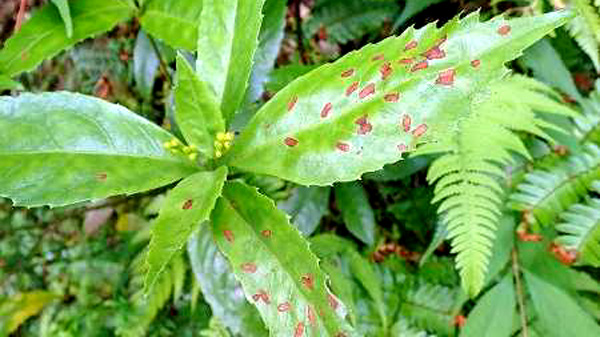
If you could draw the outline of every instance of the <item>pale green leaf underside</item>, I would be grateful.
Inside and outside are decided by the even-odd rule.
[[[567,248],[577,252],[577,258],[580,263],[590,265],[596,267],[600,267],[600,199],[591,199],[585,204],[576,204],[569,208],[569,210],[561,215],[563,221],[555,228],[562,234],[557,238],[557,242]]]
[[[203,1],[199,0],[147,0],[140,21],[141,25],[149,34],[162,40],[166,43],[175,48],[182,48],[191,51],[196,49],[198,37],[198,27]]]
[[[201,81],[186,60],[180,55],[177,56],[177,81],[175,89],[176,111],[176,118],[178,126],[181,128],[184,136],[188,142],[197,146],[200,152],[211,158],[213,157],[214,147],[217,132],[225,132],[225,123],[215,97],[205,82]]]
[[[253,59],[258,43],[258,36],[262,20],[262,8],[265,0],[204,0],[204,9],[201,15],[198,37],[198,55],[196,68],[201,80],[207,82],[216,95],[225,119],[229,121],[238,108],[244,97],[252,68]]]
[[[149,246],[147,261],[149,268],[145,282],[145,292],[149,292],[165,267],[176,253],[180,251],[189,238],[195,228],[201,223],[208,219],[217,199],[220,195],[228,172],[226,167],[221,167],[215,171],[209,172],[198,172],[182,180],[168,195],[157,219],[152,228],[152,239]]]
[[[461,115],[471,113],[471,108],[489,83],[505,74],[504,63],[520,55],[521,51],[556,27],[565,23],[572,15],[566,12],[556,12],[537,17],[516,19],[508,21],[498,18],[481,24],[477,12],[460,20],[456,18],[440,29],[431,24],[419,30],[409,29],[399,37],[390,38],[352,53],[333,63],[321,67],[293,82],[280,92],[260,110],[237,141],[228,158],[229,164],[248,171],[274,175],[302,184],[311,185],[327,185],[337,181],[350,181],[359,178],[363,173],[378,170],[385,164],[398,161],[405,150],[410,150],[417,142],[435,140],[438,127],[457,123]],[[402,124],[405,116],[410,117],[411,123]]]
[[[33,69],[45,59],[52,57],[61,51],[73,45],[77,42],[95,35],[108,31],[118,23],[130,17],[133,10],[124,1],[118,0],[107,1],[103,0],[79,0],[69,2],[73,28],[72,38],[68,38],[60,14],[50,3],[38,11],[23,25],[20,31],[7,40],[5,46],[0,52],[0,72],[10,76]]]
[[[310,251],[307,243],[295,228],[290,225],[287,216],[276,208],[272,201],[261,195],[255,190],[241,183],[233,182],[225,185],[223,197],[218,201],[212,216],[213,231],[217,244],[229,260],[236,276],[241,283],[247,299],[257,307],[272,336],[337,336],[340,332],[353,337],[352,329],[343,318],[345,311],[342,304],[330,294],[326,286],[326,276],[319,267],[317,258]]]
[[[87,96],[68,93],[49,93],[40,95],[24,94],[16,98],[0,97],[0,195],[12,199],[18,206],[59,206],[121,194],[130,194],[144,191],[166,185],[192,173],[196,170],[192,163],[185,158],[174,155],[163,148],[163,143],[173,138],[169,133],[120,106]]]
[[[71,38],[73,33],[73,27],[68,0],[52,0],[52,2],[56,6],[63,21],[65,26],[66,34],[68,38]]]

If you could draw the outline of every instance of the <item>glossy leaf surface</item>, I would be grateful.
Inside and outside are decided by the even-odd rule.
[[[204,0],[204,9],[201,15],[199,31],[197,65],[196,70],[203,81],[207,82],[216,95],[225,119],[229,120],[237,110],[244,97],[252,67],[252,63],[258,43],[258,39],[262,18],[262,8],[265,0],[248,1],[244,0]]]
[[[188,242],[188,254],[195,277],[203,294],[204,300],[210,305],[212,312],[232,333],[244,336],[267,336],[268,334],[261,320],[258,312],[251,304],[247,302],[240,284],[235,277],[227,260],[219,250],[213,239],[212,230],[209,226],[202,225],[190,238]]]
[[[45,59],[52,57],[61,51],[73,45],[77,42],[112,29],[116,24],[130,17],[133,9],[123,1],[119,0],[106,1],[102,0],[80,0],[69,2],[70,9],[73,26],[73,34],[71,38],[68,37],[60,14],[52,4],[48,4],[33,15],[22,27],[20,31],[7,40],[4,47],[0,52],[0,73],[13,76],[21,72],[32,70]]]
[[[337,205],[341,212],[347,229],[356,237],[366,244],[372,246],[375,242],[375,229],[376,225],[374,212],[369,203],[367,194],[361,184],[357,182],[350,182],[335,185],[335,195]]]
[[[403,152],[411,150],[416,143],[434,140],[439,129],[451,129],[459,122],[461,116],[473,113],[481,100],[485,100],[487,85],[505,74],[504,63],[517,57],[522,50],[570,18],[570,13],[556,12],[537,17],[506,20],[499,18],[483,23],[479,22],[479,14],[472,14],[460,20],[456,18],[440,29],[431,24],[419,30],[408,29],[399,37],[390,38],[347,55],[334,63],[323,66],[296,80],[279,93],[260,110],[237,141],[228,158],[230,164],[244,170],[273,175],[305,185],[328,185],[336,181],[350,181],[359,178],[363,173],[378,170],[385,164],[399,161]]]
[[[121,194],[130,194],[144,191],[166,185],[192,173],[196,170],[192,162],[183,156],[175,155],[164,149],[163,143],[172,139],[172,135],[155,125],[120,106],[87,96],[68,93],[49,93],[40,95],[24,94],[16,98],[0,97],[0,195],[12,199],[18,206],[59,206]]]
[[[176,110],[176,120],[184,135],[188,142],[197,146],[200,152],[211,158],[213,157],[215,137],[217,133],[225,131],[225,124],[217,101],[214,95],[205,82],[201,81],[183,56],[179,55],[177,58],[177,81],[175,90]]]
[[[152,46],[151,42],[144,31],[140,31],[136,39],[133,57],[133,70],[136,86],[140,92],[143,98],[148,99],[151,97],[154,81],[159,68],[160,61]]]
[[[160,39],[174,48],[180,48],[192,51],[196,49],[198,37],[198,27],[203,1],[201,0],[146,0],[140,22],[142,26],[149,34]]]
[[[52,3],[56,6],[64,23],[67,37],[71,39],[73,32],[73,27],[68,0],[52,0]]]
[[[186,178],[170,191],[157,219],[152,229],[152,239],[149,246],[147,261],[149,268],[145,282],[146,292],[150,291],[162,271],[172,258],[183,246],[188,240],[193,231],[201,223],[208,219],[217,199],[220,195],[228,172],[226,167],[221,167],[211,172],[199,172]]]
[[[212,215],[213,231],[218,245],[229,260],[236,276],[241,282],[247,299],[257,307],[272,336],[334,336],[344,333],[348,336],[353,336],[350,326],[342,318],[345,313],[342,305],[326,288],[326,276],[319,267],[317,259],[309,249],[308,244],[296,229],[290,225],[287,216],[276,208],[270,199],[261,195],[251,188],[241,183],[233,182],[225,186],[223,196],[218,202]]]
[[[323,216],[327,213],[329,204],[329,197],[332,191],[327,187],[298,187],[289,199],[284,202],[278,204],[278,208],[282,209],[291,217],[291,221],[303,235],[307,236],[312,234],[318,227]]]

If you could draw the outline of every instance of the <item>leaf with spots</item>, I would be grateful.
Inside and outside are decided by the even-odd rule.
[[[198,38],[198,30],[199,20],[203,6],[203,0],[149,0],[144,4],[140,22],[143,28],[151,35],[160,39],[169,45],[175,48],[180,48],[192,51],[196,49]]]
[[[207,82],[216,95],[225,119],[229,121],[239,107],[244,97],[252,69],[253,58],[258,45],[258,38],[262,20],[262,8],[265,0],[204,0],[204,7],[200,18],[198,46],[197,71],[203,81]]]
[[[226,167],[221,167],[211,172],[199,172],[188,177],[179,183],[168,195],[152,230],[152,237],[147,258],[149,269],[146,276],[145,285],[145,292],[149,292],[165,267],[176,253],[181,249],[197,226],[208,219],[222,190],[228,171]]]
[[[54,5],[48,4],[35,13],[22,27],[20,31],[7,40],[4,47],[0,52],[0,72],[11,77],[21,72],[32,70],[44,60],[52,57],[76,43],[85,39],[110,30],[118,23],[127,19],[131,16],[133,9],[125,1],[117,0],[110,1],[100,0],[80,0],[69,2],[69,6],[73,29],[72,36],[68,37],[61,15]]]
[[[212,159],[214,152],[214,143],[217,133],[225,131],[225,124],[219,106],[215,97],[205,82],[201,81],[192,68],[182,55],[177,55],[177,82],[175,90],[176,110],[176,118],[185,138],[190,143],[197,146],[199,151]]]
[[[231,263],[234,273],[241,283],[247,299],[257,307],[272,336],[329,336],[333,337],[354,336],[353,328],[344,320],[345,312],[344,305],[329,292],[326,285],[327,278],[319,266],[317,259],[310,250],[308,244],[294,227],[290,225],[286,214],[278,210],[270,199],[260,194],[256,190],[238,182],[231,182],[226,185],[212,215],[213,231],[217,244]]]
[[[115,195],[138,193],[170,184],[196,171],[195,165],[183,155],[174,154],[164,148],[163,144],[173,138],[171,134],[123,107],[83,95],[67,93],[48,93],[39,95],[25,94],[15,98],[0,97],[0,196],[12,199],[17,206],[61,206],[83,201],[100,199]]]
[[[349,54],[334,63],[324,65],[291,83],[260,109],[236,142],[225,160],[231,165],[251,172],[274,175],[304,185],[329,185],[334,182],[357,180],[363,173],[379,170],[384,165],[400,160],[403,152],[414,150],[417,144],[439,140],[439,129],[453,129],[465,115],[473,113],[472,107],[485,97],[484,93],[492,82],[507,74],[504,64],[520,55],[521,51],[555,28],[567,22],[572,15],[567,12],[554,12],[543,16],[506,20],[500,17],[486,22],[480,22],[478,13],[454,19],[439,29],[432,23],[418,30],[410,28],[398,37],[392,37]]]

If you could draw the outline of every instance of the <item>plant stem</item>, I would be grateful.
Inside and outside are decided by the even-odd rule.
[[[524,300],[524,296],[523,289],[520,276],[520,270],[518,260],[518,255],[515,247],[511,252],[512,264],[512,269],[515,280],[516,290],[522,329],[522,337],[529,337],[527,322],[527,317],[525,305]]]
[[[309,64],[310,61],[306,52],[304,44],[304,40],[302,28],[302,20],[300,12],[301,4],[301,0],[295,0],[294,5],[294,11],[296,23],[296,34],[298,46],[298,50],[300,55],[301,63],[304,64]]]
[[[15,33],[19,31],[21,27],[25,15],[27,4],[27,0],[21,0],[19,10],[17,14],[15,29]]]
[[[160,51],[156,42],[153,37],[148,34],[147,36],[157,57],[159,60],[159,68],[161,72],[166,79],[169,86],[172,86],[172,80],[170,75],[168,71],[168,67]]]

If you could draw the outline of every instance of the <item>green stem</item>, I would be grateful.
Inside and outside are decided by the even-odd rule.
[[[513,274],[515,279],[516,290],[520,316],[522,329],[522,337],[529,337],[528,328],[527,321],[528,321],[526,312],[523,289],[520,276],[520,270],[518,260],[518,255],[515,247],[511,253]]]

